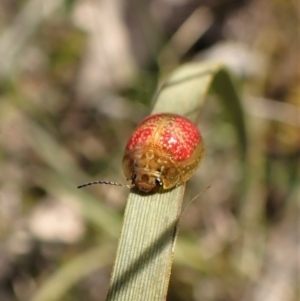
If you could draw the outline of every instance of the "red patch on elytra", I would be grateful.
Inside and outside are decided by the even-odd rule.
[[[182,117],[178,117],[171,121],[167,128],[162,131],[160,137],[160,142],[162,145],[172,157],[175,161],[183,161],[189,158],[193,153],[198,144],[201,139],[200,133],[199,132],[195,125],[188,120]]]
[[[139,125],[129,140],[126,146],[126,150],[132,151],[136,149],[144,146],[151,142],[157,130],[158,125],[160,124],[163,116],[159,116],[163,114],[157,114],[155,115],[151,115],[144,119]]]
[[[134,133],[130,139],[127,144],[126,149],[130,150],[134,150],[135,148],[143,145],[150,139],[152,135],[153,129],[149,128],[144,128],[146,129],[139,130]]]
[[[177,116],[167,120],[165,118],[165,114],[155,114],[157,115],[152,115],[143,120],[131,137],[127,144],[126,149],[129,151],[133,151],[140,148],[151,145],[156,145],[172,157],[173,160],[178,161],[183,161],[189,158],[193,153],[198,144],[201,140],[200,134],[196,126],[189,120],[181,116]]]

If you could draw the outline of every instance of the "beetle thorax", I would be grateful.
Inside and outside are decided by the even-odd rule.
[[[161,165],[159,159],[159,155],[155,151],[151,149],[140,151],[136,151],[133,155],[133,162],[134,160],[133,168],[132,181],[135,185],[137,187],[141,190],[145,192],[153,191],[157,188],[162,185],[162,173],[163,169]]]
[[[157,189],[161,186],[163,186],[165,172],[168,164],[171,164],[166,160],[162,159],[160,152],[152,149],[142,149],[127,154],[124,158],[123,162],[123,166],[128,178],[130,178],[133,184],[140,190],[147,192],[153,191]]]

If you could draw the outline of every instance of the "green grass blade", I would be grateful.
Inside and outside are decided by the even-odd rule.
[[[178,204],[178,200],[183,199],[184,186],[180,186],[172,191],[173,198],[170,198],[169,193],[160,193],[152,195],[140,195],[136,193],[131,193],[127,204],[122,231],[119,243],[117,259],[115,263],[114,272],[108,298],[108,300],[140,300],[142,295],[144,300],[163,300],[166,295],[171,266],[170,262],[173,254],[172,246],[176,237],[176,226],[180,216],[181,208]]]
[[[246,129],[243,111],[239,97],[239,96],[233,84],[230,76],[226,70],[221,68],[215,75],[212,85],[212,89],[218,96],[223,105],[224,110],[225,110],[234,126],[238,139],[243,159],[245,158],[247,150],[247,142]]]
[[[107,299],[109,301],[138,301],[142,300],[147,301],[165,300],[168,286],[173,257],[185,186],[185,184],[170,191],[148,195],[142,195],[133,190],[129,195],[121,234]],[[195,122],[208,92],[213,85],[214,91],[223,93],[220,96],[226,104],[228,110],[237,110],[242,117],[242,112],[239,100],[229,76],[220,64],[204,63],[206,64],[188,64],[181,67],[174,72],[169,79],[158,91],[155,104],[152,113],[163,112],[180,113]],[[233,119],[244,154],[246,151],[246,137],[243,117]],[[222,91],[223,79],[230,91]],[[242,123],[242,130],[239,128]]]

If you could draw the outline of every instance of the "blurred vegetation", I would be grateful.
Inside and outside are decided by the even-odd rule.
[[[224,0],[154,0],[150,1],[68,0],[2,0],[0,6],[0,295],[0,301],[31,300],[46,285],[53,283],[44,300],[78,300],[101,301],[105,299],[126,198],[128,191],[112,186],[95,186],[80,192],[75,188],[78,184],[94,179],[105,179],[125,183],[121,163],[124,145],[137,123],[151,111],[152,99],[157,85],[178,65],[188,61],[222,61],[235,77],[242,96],[247,121],[250,169],[244,173],[230,117],[212,96],[204,107],[199,122],[207,147],[207,155],[197,174],[189,181],[186,192],[187,202],[210,184],[209,189],[187,207],[182,219],[179,240],[186,252],[176,253],[168,297],[169,301],[297,301],[300,295],[299,286],[300,149],[300,91],[299,26],[300,8],[297,0],[250,0],[246,1]]]

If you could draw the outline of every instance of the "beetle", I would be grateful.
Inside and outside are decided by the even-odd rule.
[[[131,188],[135,187],[139,190],[147,193],[151,192],[155,192],[161,187],[166,190],[179,186],[186,182],[194,173],[200,164],[205,154],[205,149],[202,137],[196,125],[186,118],[180,115],[168,113],[160,113],[147,116],[137,127],[128,141],[125,150],[123,158],[122,165],[125,176],[131,183],[127,187]],[[119,186],[125,186],[116,182],[104,181],[94,181],[78,186],[79,188],[94,184],[107,184]]]

